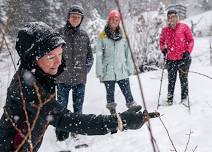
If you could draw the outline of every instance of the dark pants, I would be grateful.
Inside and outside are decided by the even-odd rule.
[[[179,76],[181,87],[181,99],[186,99],[188,95],[188,73],[190,66],[191,62],[191,58],[190,58],[186,60],[179,60],[175,61],[167,60],[166,67],[167,65],[168,75],[168,100],[173,101],[173,100],[175,85],[177,77],[177,72],[179,72]]]
[[[58,102],[63,106],[67,108],[69,95],[70,90],[72,90],[73,106],[73,111],[76,113],[82,113],[82,109],[84,100],[85,86],[85,84],[72,85],[62,84],[58,84],[58,98],[57,102]],[[60,130],[56,128],[56,135],[58,140],[61,141],[62,141],[68,138],[69,136],[69,132],[65,132]]]
[[[134,100],[131,92],[130,85],[128,77],[127,79],[125,79],[117,81],[104,81],[105,86],[106,90],[106,95],[107,103],[113,103],[115,102],[114,98],[115,86],[116,82],[118,84],[126,100],[126,103],[130,103],[135,101]]]
[[[82,108],[84,100],[85,86],[85,84],[72,85],[62,84],[58,84],[58,99],[57,101],[63,106],[67,108],[68,103],[68,99],[70,90],[72,90],[73,106],[73,111],[77,113],[82,113]]]

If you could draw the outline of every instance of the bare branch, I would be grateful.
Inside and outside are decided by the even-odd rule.
[[[23,110],[25,115],[27,127],[28,132],[29,136],[29,140],[27,141],[31,141],[31,136],[32,138],[31,132],[30,123],[28,115],[26,108],[26,98],[25,98],[23,93],[22,86],[20,78],[20,71],[18,71],[17,76],[19,82],[19,86],[20,94],[22,99],[23,105]],[[30,145],[30,149],[33,150],[33,147],[31,143]]]
[[[212,108],[212,104],[211,106],[207,101],[206,104],[211,108]]]
[[[17,127],[15,123],[10,117],[6,109],[4,109],[4,113],[5,112],[7,118],[8,118],[12,125],[16,130],[17,132],[18,130],[18,133],[22,136],[20,137],[24,137],[24,135],[21,130]]]
[[[190,129],[190,131],[188,135],[188,139],[184,152],[188,151],[187,150],[190,139],[192,133],[193,133]]]
[[[163,122],[161,118],[161,115],[159,118],[162,124],[166,131],[170,141],[174,149],[173,151],[177,152],[177,150],[171,138],[168,130]]]
[[[23,105],[23,110],[25,114],[26,122],[28,130],[27,134],[24,136],[20,129],[18,129],[13,121],[14,120],[10,120],[13,125],[23,138],[21,143],[19,145],[15,152],[21,151],[20,150],[26,141],[28,142],[29,146],[29,151],[32,152],[33,152],[33,148],[39,143],[40,143],[49,124],[49,122],[45,125],[45,129],[38,139],[34,145],[33,146],[32,139],[32,132],[34,128],[40,114],[41,108],[46,104],[52,100],[55,96],[55,94],[48,96],[50,97],[43,101],[42,102],[40,90],[37,84],[35,82],[33,85],[35,89],[37,97],[38,97],[38,106],[36,106],[34,105],[33,107],[37,108],[37,113],[36,111],[35,117],[31,125],[30,124],[29,118],[26,108],[26,98],[24,96],[21,83],[20,76],[20,72],[18,72],[17,75],[19,83],[20,94],[22,99]],[[10,118],[9,115],[6,117]]]
[[[124,33],[125,33],[126,39],[130,52],[132,61],[133,61],[133,65],[135,70],[137,79],[138,79],[138,83],[142,99],[143,105],[145,110],[147,110],[147,108],[145,100],[144,93],[142,85],[140,78],[138,74],[139,74],[138,69],[136,67],[136,62],[134,57],[133,52],[129,38],[127,34],[126,35],[127,31],[125,25],[124,20],[121,20],[122,25]],[[154,138],[153,135],[150,121],[148,119],[148,123],[147,128],[148,128],[151,140],[152,147],[154,152],[156,152],[156,146],[155,148],[156,142],[154,142]],[[120,5],[119,0],[114,0],[116,4],[117,7],[122,19],[123,19]]]
[[[195,151],[198,147],[198,145],[196,145],[194,149],[193,148],[192,152],[196,152]]]

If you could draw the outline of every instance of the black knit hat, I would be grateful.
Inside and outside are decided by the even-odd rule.
[[[168,16],[172,14],[176,14],[177,16],[177,11],[174,9],[170,9],[172,10],[168,10],[167,15]]]
[[[75,4],[70,7],[68,17],[72,14],[78,14],[84,16],[84,9],[79,5]]]
[[[20,57],[21,62],[21,66],[25,68],[30,70],[34,68],[37,60],[51,51],[57,47],[65,44],[65,41],[61,38],[59,34],[57,33],[50,27],[46,24],[42,22],[31,22],[26,25],[18,32],[18,36],[16,42],[16,49]]]

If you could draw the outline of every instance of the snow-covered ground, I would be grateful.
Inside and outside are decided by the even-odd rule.
[[[188,148],[188,151],[192,151],[197,146],[197,151],[204,152],[211,152],[212,148],[210,140],[212,133],[211,126],[212,128],[212,93],[211,95],[212,87],[212,79],[193,73],[189,73],[189,95],[191,106],[191,110],[189,113],[187,108],[178,103],[180,102],[180,88],[179,79],[177,80],[177,84],[175,92],[175,105],[168,107],[160,107],[158,111],[164,116],[161,117],[169,131],[171,137],[176,147],[179,152],[184,151],[188,138],[189,131],[192,131],[191,137]],[[141,129],[134,131],[130,130],[111,135],[110,134],[103,136],[80,136],[80,140],[75,143],[72,138],[64,142],[56,142],[54,132],[54,128],[50,126],[45,136],[44,141],[40,150],[40,152],[48,151],[55,152],[62,150],[68,149],[75,152],[115,152],[119,151],[126,152],[153,152],[152,148],[149,133],[145,124]],[[105,106],[106,102],[105,95],[105,89],[103,84],[99,83],[98,79],[95,78],[95,67],[93,67],[91,72],[88,77],[84,108],[84,113],[105,114],[109,114]],[[151,111],[155,111],[157,106],[158,96],[161,74],[161,70],[145,73],[140,75],[148,110]],[[212,74],[212,66],[209,65],[209,54],[208,49],[204,49],[210,43],[207,43],[209,38],[195,40],[196,44],[193,53],[193,63],[190,70],[195,72],[199,72],[211,76]],[[167,152],[173,149],[163,126],[159,119],[152,119],[151,123],[153,134],[161,152]],[[136,76],[132,76],[131,79],[131,86],[134,97],[138,104],[142,104],[140,93]],[[118,104],[118,111],[121,112],[126,110],[124,98],[119,88],[117,86],[116,93],[116,100]],[[165,101],[167,92],[167,72],[165,71],[162,88],[161,102]],[[86,148],[76,149],[73,148],[76,143],[88,143],[90,147]],[[70,102],[70,108],[72,107]]]
[[[189,132],[192,131],[191,137],[189,142],[187,151],[190,152],[194,150],[197,145],[196,152],[212,152],[212,145],[210,141],[212,136],[212,89],[212,79],[193,73],[189,73],[189,97],[191,106],[191,110],[189,113],[187,108],[179,104],[180,100],[180,86],[179,79],[177,80],[174,99],[176,103],[172,106],[168,107],[159,107],[158,111],[162,114],[161,118],[169,131],[171,137],[178,152],[183,152],[186,146]],[[140,130],[130,130],[111,135],[109,134],[102,136],[79,136],[80,140],[76,141],[70,138],[64,142],[57,142],[55,137],[54,128],[50,126],[45,134],[43,142],[39,152],[57,152],[61,150],[69,150],[73,152],[115,152],[119,151],[126,152],[153,152],[148,129],[145,124]],[[104,85],[95,77],[95,64],[88,76],[88,82],[86,86],[86,91],[84,107],[84,113],[105,114],[110,114],[105,107],[106,101]],[[193,60],[190,71],[202,73],[212,77],[212,65],[210,65],[209,43],[212,37],[205,37],[203,38],[195,38],[195,46],[192,54]],[[161,75],[161,70],[150,72],[140,74],[141,79],[148,111],[154,111],[156,110],[158,98]],[[0,59],[4,61],[0,66],[1,77],[0,78],[0,95],[1,99],[0,104],[0,114],[2,114],[3,110],[2,108],[5,102],[6,89],[9,84],[10,78],[14,70],[10,62],[10,59],[6,60],[4,55],[1,54]],[[158,145],[161,152],[169,152],[173,149],[165,129],[159,119],[156,118],[151,120],[153,135]],[[132,76],[130,79],[132,92],[136,102],[142,105],[141,97],[136,76]],[[124,98],[119,88],[117,86],[116,89],[115,97],[118,105],[117,108],[118,112],[122,112],[126,110]],[[167,73],[165,70],[162,86],[161,98],[160,102],[164,102],[166,100],[167,88]],[[75,149],[73,146],[80,143],[86,143],[90,146],[87,148]],[[71,101],[69,107],[72,108]]]

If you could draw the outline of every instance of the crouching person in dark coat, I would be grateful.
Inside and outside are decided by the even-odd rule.
[[[9,152],[13,151],[24,152],[30,151],[33,152],[37,152],[41,144],[43,136],[49,124],[63,131],[80,134],[93,135],[103,135],[112,132],[117,132],[117,130],[132,129],[137,129],[141,127],[145,121],[141,110],[141,106],[135,106],[120,114],[108,115],[78,114],[71,112],[56,102],[57,98],[55,94],[55,77],[59,75],[65,65],[62,56],[62,48],[65,44],[65,41],[47,25],[41,22],[33,22],[28,24],[22,29],[19,31],[16,43],[16,49],[20,57],[21,63],[18,70],[17,70],[7,91],[6,105],[4,107],[4,112],[0,121],[0,152]]]

